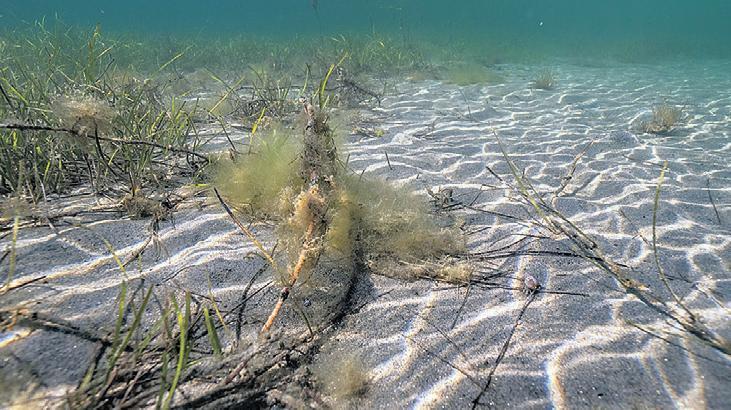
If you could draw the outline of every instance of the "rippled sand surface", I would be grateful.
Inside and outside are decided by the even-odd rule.
[[[423,192],[452,190],[452,199],[481,209],[526,219],[526,211],[492,173],[507,179],[510,172],[496,139],[547,201],[594,238],[603,251],[669,303],[673,300],[659,279],[652,249],[653,198],[664,160],[669,162],[657,213],[658,257],[673,289],[709,328],[731,340],[731,74],[729,62],[688,65],[498,66],[505,83],[459,87],[435,81],[402,82],[380,107],[361,111],[361,128],[378,128],[382,138],[357,133],[348,137],[349,167]],[[561,239],[545,238],[532,242],[521,256],[473,262],[481,272],[496,272],[492,286],[456,287],[425,281],[406,282],[375,275],[358,277],[352,304],[360,308],[342,321],[320,354],[351,352],[361,357],[371,379],[365,395],[340,404],[368,408],[468,408],[483,389],[481,404],[497,407],[622,408],[727,408],[731,400],[731,361],[627,294],[611,277],[584,260],[559,255],[570,250]],[[164,293],[186,288],[199,295],[214,294],[224,310],[236,308],[246,287],[254,295],[236,322],[244,340],[257,330],[279,294],[268,272],[257,274],[265,264],[216,204],[200,198],[160,226],[161,246],[128,267],[127,278],[143,278]],[[11,294],[3,304],[20,303],[86,328],[112,330],[118,286],[124,278],[95,233],[65,226],[58,237],[45,227],[22,231],[18,243],[18,281],[46,275],[46,281]],[[2,372],[42,378],[45,390],[58,393],[78,383],[94,350],[93,344],[60,332],[36,331],[2,348]],[[508,246],[522,235],[539,234],[533,226],[475,210],[458,210],[453,215],[464,220],[472,252],[487,252]],[[148,239],[147,222],[100,218],[89,226],[110,240],[119,255],[131,255]],[[650,115],[651,107],[664,103],[683,106],[684,122],[668,135],[639,134],[635,125]],[[342,286],[335,281],[323,289],[303,291],[302,306],[316,321]],[[555,90],[530,89],[531,79],[548,68],[559,78]],[[536,278],[543,291],[528,297],[520,290],[527,275]],[[274,246],[273,227],[258,224],[254,229],[267,246]],[[294,331],[304,331],[297,314],[286,312],[281,323]]]

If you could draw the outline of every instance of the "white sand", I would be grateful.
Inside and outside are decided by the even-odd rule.
[[[619,65],[594,67],[557,64],[552,67],[559,81],[555,91],[530,90],[530,82],[544,67],[500,66],[507,82],[501,85],[456,87],[434,81],[399,84],[397,94],[385,98],[381,107],[362,113],[366,119],[385,131],[383,138],[352,136],[347,145],[352,168],[425,192],[425,188],[452,188],[456,199],[470,203],[482,189],[474,206],[524,217],[525,213],[502,190],[482,185],[499,185],[484,165],[505,176],[509,173],[492,131],[498,134],[508,152],[541,192],[555,192],[577,154],[593,141],[555,206],[594,238],[610,257],[631,267],[635,276],[670,301],[657,276],[650,242],[653,196],[662,161],[670,161],[657,219],[660,261],[669,276],[689,279],[670,281],[674,289],[710,328],[731,340],[731,75],[731,63],[715,62],[705,64],[660,66]],[[627,320],[662,334],[676,333],[663,318],[623,291],[611,277],[579,259],[540,255],[496,261],[505,272],[493,282],[514,289],[527,273],[535,277],[544,289],[589,295],[538,294],[526,311],[482,401],[494,407],[662,407],[725,408],[731,403],[731,360],[688,335],[667,337],[680,348],[636,330]],[[354,298],[363,308],[343,321],[321,353],[349,351],[362,357],[372,379],[366,394],[350,403],[365,408],[467,408],[481,390],[453,364],[483,386],[526,298],[519,290],[472,288],[462,313],[457,314],[467,291],[425,281],[407,283],[374,275],[360,278]],[[33,301],[29,308],[105,334],[113,329],[115,300],[123,277],[98,238],[89,232],[60,225],[61,238],[46,228],[24,229],[18,243],[18,281],[45,275],[48,281],[3,296],[2,307]],[[196,198],[161,227],[162,252],[146,251],[142,263],[130,265],[126,276],[158,284],[159,294],[184,289],[208,295],[208,277],[222,309],[234,308],[250,279],[265,263],[216,204]],[[58,393],[79,382],[95,346],[74,336],[37,330],[0,350],[0,374],[44,381],[41,390]],[[483,213],[458,211],[470,230],[485,229],[469,237],[471,250],[484,251],[511,243],[510,234],[536,233],[530,229]],[[110,240],[119,255],[130,255],[147,237],[147,221],[109,220],[108,214],[89,226]],[[665,102],[684,106],[685,124],[666,136],[633,134],[631,124],[647,115],[652,106]],[[272,285],[250,300],[243,316],[242,339],[251,340],[277,297],[278,289]],[[329,309],[327,304],[343,287],[335,277],[329,287],[300,292],[300,301],[314,321]],[[304,329],[298,316],[289,309],[279,323],[297,332]],[[254,229],[267,246],[274,245],[273,227],[258,224]],[[545,240],[532,249],[566,251],[565,243]],[[256,278],[249,294],[270,283],[270,272]],[[718,213],[718,218],[708,197],[710,191]]]

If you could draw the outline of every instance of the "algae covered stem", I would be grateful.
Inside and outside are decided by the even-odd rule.
[[[262,328],[262,332],[267,332],[271,328],[290,292],[291,287],[295,285],[302,272],[313,270],[323,250],[322,242],[327,233],[328,225],[327,215],[332,195],[334,178],[337,166],[337,154],[327,122],[326,116],[322,113],[318,114],[312,104],[307,101],[303,101],[303,110],[308,120],[304,131],[301,176],[306,184],[304,189],[297,197],[295,201],[294,213],[291,217],[306,221],[306,227],[300,251],[295,263],[291,270],[281,291],[276,304]]]

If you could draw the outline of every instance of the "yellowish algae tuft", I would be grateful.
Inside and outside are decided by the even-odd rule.
[[[350,196],[356,221],[359,221],[359,236],[367,253],[375,257],[389,256],[406,261],[414,261],[437,258],[445,255],[462,253],[465,249],[464,237],[456,227],[442,227],[435,215],[430,211],[426,201],[405,189],[392,186],[384,181],[363,179],[352,175],[345,180],[345,189]]]
[[[445,264],[435,269],[435,277],[449,283],[466,284],[470,283],[470,280],[474,272],[474,268],[471,264],[464,262],[458,262],[451,264]]]
[[[642,132],[656,134],[666,134],[671,132],[681,122],[682,116],[682,109],[678,107],[665,104],[652,107],[652,117],[647,121],[641,122],[639,127]]]
[[[111,130],[113,121],[117,113],[107,102],[95,97],[78,93],[59,96],[52,102],[51,107],[52,111],[64,127],[77,130],[83,133],[87,133],[92,134],[96,132],[105,133]]]
[[[332,194],[324,196],[314,187],[306,190],[301,174],[302,161],[299,155],[300,145],[294,142],[296,138],[274,131],[255,139],[251,154],[244,154],[235,160],[227,160],[220,164],[215,184],[232,205],[255,218],[266,218],[277,222],[278,249],[289,262],[284,264],[291,270],[302,253],[309,226],[322,223],[327,227],[322,238],[309,245],[312,252],[324,251],[327,261],[338,261],[343,267],[351,268],[355,262],[367,265],[376,273],[413,279],[430,277],[454,283],[467,283],[472,272],[467,265],[454,265],[450,257],[462,255],[466,252],[466,242],[461,230],[434,214],[426,200],[403,187],[397,187],[383,180],[366,178],[343,171],[331,177]],[[308,282],[310,274],[304,274],[302,282]],[[290,278],[279,278],[284,285]],[[404,269],[405,265],[418,268]]]
[[[365,393],[369,380],[369,376],[368,371],[360,357],[352,353],[341,353],[321,356],[314,368],[313,371],[318,380],[323,392],[332,398],[338,406],[344,405],[347,400],[354,398]]]
[[[234,160],[224,160],[218,164],[215,181],[217,187],[231,203],[240,209],[256,217],[277,218],[280,214],[281,209],[291,197],[293,192],[299,192],[302,183],[298,175],[300,146],[286,134],[274,129],[265,133],[257,134],[254,140],[251,153],[242,155]]]
[[[328,247],[340,255],[348,257],[353,253],[354,243],[357,234],[358,220],[356,220],[355,207],[349,193],[346,191],[341,193],[337,199],[336,209],[331,218],[330,225],[327,235],[326,240]]]

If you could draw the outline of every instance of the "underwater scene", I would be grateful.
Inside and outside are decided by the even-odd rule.
[[[122,1],[99,0],[0,0],[0,409],[245,408],[300,409],[653,408],[728,409],[731,402],[731,1],[432,0]]]

